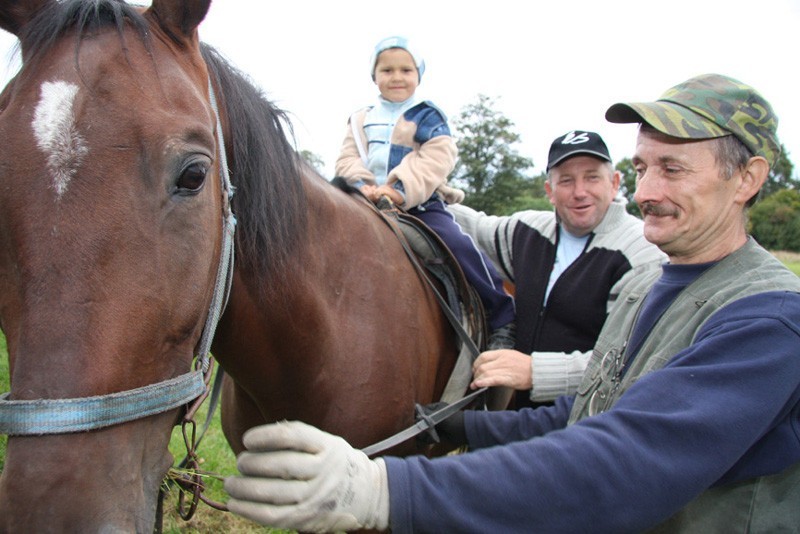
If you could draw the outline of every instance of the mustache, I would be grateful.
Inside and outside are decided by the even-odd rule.
[[[647,201],[640,204],[639,208],[643,216],[651,215],[654,216],[664,216],[676,218],[680,215],[677,208],[668,207],[648,201]]]

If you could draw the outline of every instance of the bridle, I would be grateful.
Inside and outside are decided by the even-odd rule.
[[[233,190],[228,169],[221,123],[215,94],[209,77],[208,84],[211,106],[215,114],[220,171],[221,191],[223,197],[222,232],[222,246],[213,295],[200,340],[196,348],[193,370],[180,376],[134,389],[97,396],[63,399],[12,400],[9,393],[0,394],[0,435],[21,436],[70,433],[94,430],[143,418],[168,411],[186,405],[193,400],[206,395],[208,379],[211,369],[209,354],[211,345],[219,319],[226,306],[231,287],[234,262],[234,243],[235,219],[230,206]]]

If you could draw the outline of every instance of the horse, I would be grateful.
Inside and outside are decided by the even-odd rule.
[[[3,404],[40,409],[57,420],[15,415],[30,432],[10,435],[0,485],[0,531],[150,532],[154,528],[159,488],[173,459],[166,446],[187,398],[198,396],[196,374],[208,346],[226,374],[222,405],[223,429],[234,452],[242,451],[242,433],[253,426],[284,419],[299,419],[341,436],[361,448],[414,423],[414,404],[437,401],[456,362],[458,342],[432,291],[408,260],[395,234],[366,203],[335,188],[297,156],[286,114],[268,101],[255,85],[216,51],[199,41],[198,26],[207,14],[210,0],[153,0],[150,7],[132,6],[121,0],[0,0],[0,27],[18,36],[23,65],[0,95],[0,324],[8,342],[11,389]],[[82,424],[83,410],[108,403],[131,413],[110,415],[101,427]],[[132,413],[151,401],[142,395],[154,389],[180,393],[145,413]],[[421,451],[413,439],[392,449],[396,455]]]

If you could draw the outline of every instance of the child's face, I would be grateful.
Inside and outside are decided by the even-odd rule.
[[[403,102],[413,95],[419,83],[419,75],[413,57],[405,49],[393,48],[384,51],[379,54],[375,70],[375,82],[383,98],[392,102]]]

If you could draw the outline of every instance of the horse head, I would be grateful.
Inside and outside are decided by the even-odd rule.
[[[123,394],[182,377],[190,370],[214,293],[223,243],[227,193],[219,179],[221,151],[216,135],[218,120],[210,100],[208,74],[201,52],[196,28],[206,15],[211,0],[154,0],[149,8],[130,7],[120,0],[0,0],[0,26],[20,38],[22,69],[0,95],[0,299],[0,324],[7,338],[12,386],[6,401],[24,404],[71,399],[71,403],[49,405],[48,415],[79,421],[90,398],[123,400],[117,404],[146,403],[140,396],[128,402]],[[69,531],[153,531],[159,485],[173,460],[167,448],[171,429],[179,415],[176,406],[140,418],[95,429],[65,424],[64,433],[50,431],[65,420],[22,421],[34,430],[10,436],[0,484],[0,532]]]

